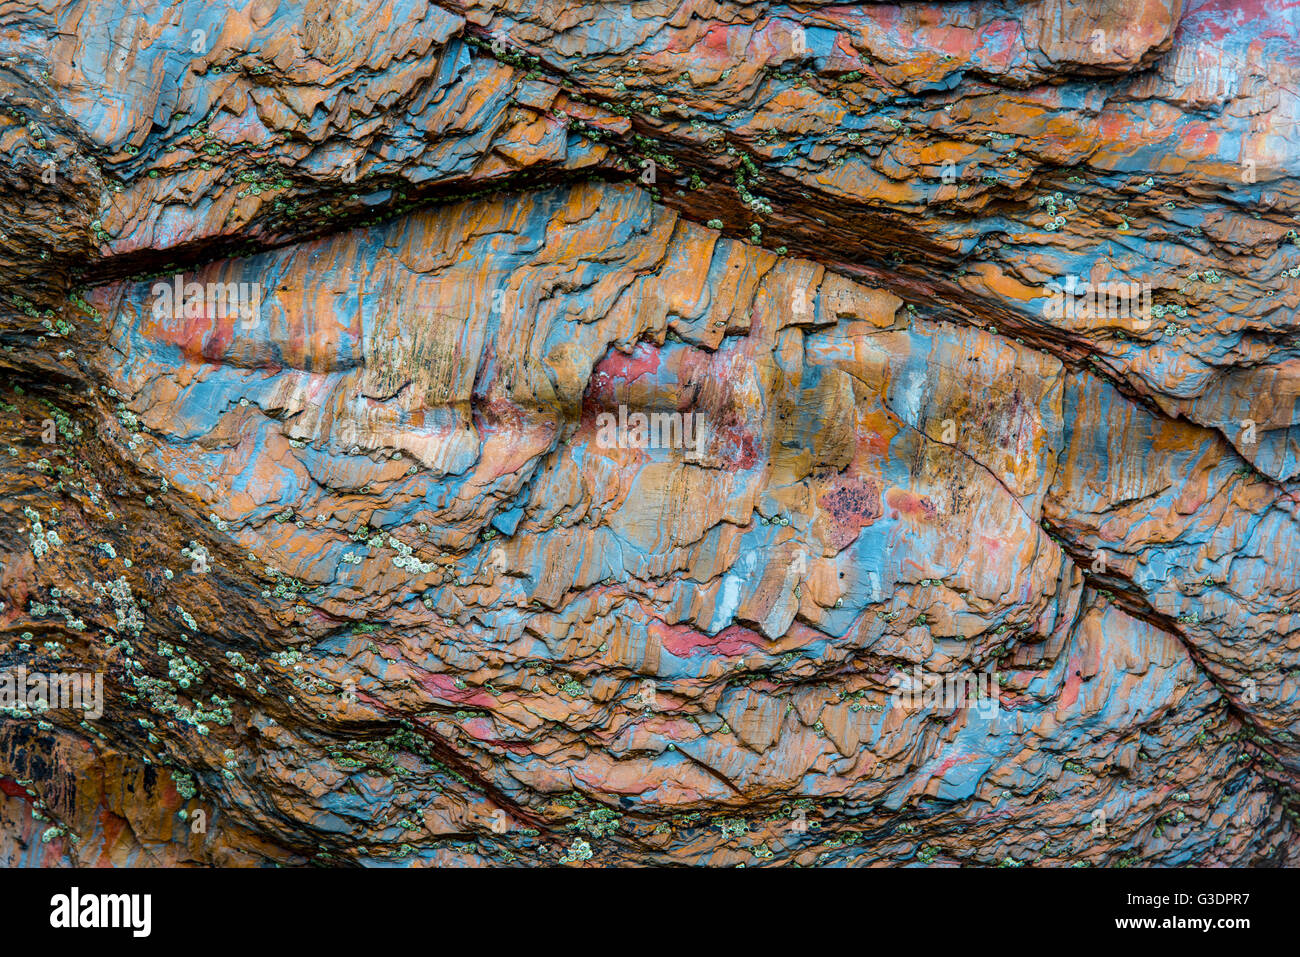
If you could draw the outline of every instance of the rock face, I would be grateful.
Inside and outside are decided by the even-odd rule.
[[[7,864],[864,864],[1239,865],[1300,863],[1300,222],[1300,30],[1287,4],[1143,0],[867,4],[487,2],[356,0],[158,0],[144,16],[120,1],[6,4],[0,36],[0,366],[0,697],[0,862]],[[69,707],[41,675],[100,678],[103,693]]]

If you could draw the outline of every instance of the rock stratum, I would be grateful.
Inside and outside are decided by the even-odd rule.
[[[102,708],[12,700],[0,713],[0,862],[11,865],[1295,865],[1300,797],[1300,8],[1288,0],[870,3],[331,0],[30,0],[0,4],[0,669],[8,674],[101,676]],[[694,428],[652,443],[636,423]]]

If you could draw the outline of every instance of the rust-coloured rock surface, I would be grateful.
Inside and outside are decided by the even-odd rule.
[[[1286,865],[1300,863],[1300,136],[1300,29],[1288,4],[1141,0],[833,4],[363,0],[158,0],[144,13],[119,0],[0,4],[0,864],[812,865]]]

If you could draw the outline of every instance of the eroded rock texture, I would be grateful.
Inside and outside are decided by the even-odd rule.
[[[194,0],[41,2],[0,3],[1,166],[0,661],[6,671],[103,673],[103,713],[14,706],[0,720],[0,860],[12,864],[507,864],[1294,864],[1300,756],[1300,395],[1297,20],[1290,4],[1140,0],[857,4]],[[604,441],[601,426],[620,411],[697,416],[699,440],[664,449]],[[893,698],[915,675],[996,676],[997,708]],[[179,279],[257,302],[161,306]],[[1060,290],[1101,289],[1096,308],[1060,308]]]

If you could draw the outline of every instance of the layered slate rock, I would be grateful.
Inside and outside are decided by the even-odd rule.
[[[24,6],[0,37],[3,247],[0,662],[6,670],[103,673],[103,714],[9,707],[0,721],[0,853],[8,863],[804,864],[1286,864],[1295,860],[1300,583],[1294,136],[1294,27],[1282,9],[1240,21],[1213,4],[970,3],[787,7],[766,3],[598,4],[174,3],[143,19],[119,5],[46,3]],[[627,439],[628,412],[687,427],[665,447]],[[982,684],[974,699],[907,698],[922,676]]]

